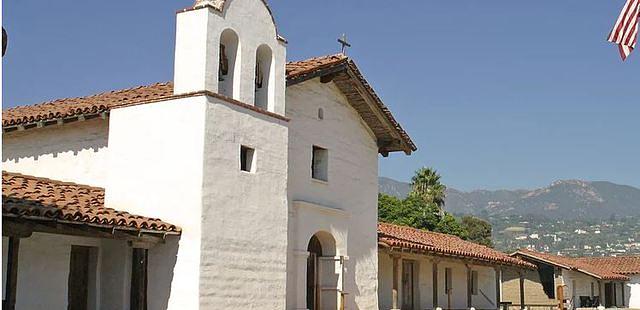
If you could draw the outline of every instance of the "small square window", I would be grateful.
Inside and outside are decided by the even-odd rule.
[[[241,146],[240,149],[240,169],[243,171],[250,172],[254,172],[255,170],[255,150],[252,148],[245,146]]]
[[[312,171],[312,178],[317,180],[328,181],[328,150],[317,146],[313,146],[312,157],[312,165],[311,169]]]

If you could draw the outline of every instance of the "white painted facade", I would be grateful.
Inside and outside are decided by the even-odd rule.
[[[601,288],[603,305],[609,305],[620,308],[637,308],[639,305],[631,306],[629,302],[636,297],[630,290],[633,281],[629,282],[601,280],[578,271],[563,269],[561,277],[559,279],[561,284],[565,286],[565,299],[571,300],[573,305],[579,308],[580,304],[579,296],[599,296],[599,282]],[[611,297],[608,301],[605,288],[606,283],[613,285],[615,292]],[[625,288],[624,295],[624,301],[623,298],[623,287]]]
[[[344,290],[346,294],[345,307],[349,309],[377,309],[377,269],[377,170],[378,152],[375,138],[360,116],[349,104],[347,100],[333,83],[322,84],[317,78],[287,88],[287,115],[290,119],[289,128],[289,190],[288,194],[290,215],[289,225],[288,306],[291,310],[305,307],[306,265],[307,247],[312,236],[319,232],[328,232],[335,240],[335,249],[330,254],[347,258],[344,264]],[[328,149],[328,181],[314,180],[311,175],[311,154],[313,145]],[[319,108],[323,110],[322,120],[318,116]]]
[[[174,93],[182,98],[115,109],[106,117],[3,134],[3,170],[105,188],[105,206],[163,220],[181,227],[182,235],[149,248],[148,309],[306,309],[307,248],[312,235],[319,237],[324,248],[321,259],[322,309],[337,309],[342,302],[346,309],[378,309],[377,211],[378,171],[378,148],[374,134],[333,83],[321,83],[319,78],[299,83],[285,90],[286,45],[278,35],[269,10],[262,0],[227,0],[221,12],[209,6],[178,13],[177,22]],[[94,309],[128,309],[131,272],[131,246],[122,241],[34,233],[20,242],[17,309],[66,308],[70,245],[87,245],[97,248]],[[322,181],[311,178],[312,146],[319,146],[328,150],[328,181]],[[237,51],[225,80],[218,79],[220,42]],[[254,170],[241,172],[239,160],[241,145],[255,150]],[[255,75],[256,62],[269,65],[260,70],[267,74],[261,90],[256,90]],[[259,100],[266,100],[265,110],[274,114],[259,112],[242,104],[261,106]],[[219,93],[233,99],[220,98],[206,92]],[[46,293],[33,295],[33,286]],[[237,42],[229,38],[230,30],[237,36]],[[271,53],[256,52],[266,46]],[[324,111],[322,119],[317,116],[320,108]]]
[[[411,261],[417,269],[414,273],[414,290],[413,299],[414,309],[434,309],[438,307],[445,309],[467,309],[467,262],[460,259],[444,259],[439,257],[402,253],[397,267],[402,269],[402,261]],[[471,300],[472,306],[477,309],[496,309],[496,270],[491,266],[483,266],[470,264],[470,270],[477,272],[477,281],[478,287],[477,294],[471,294]],[[378,255],[379,263],[378,279],[379,287],[378,291],[379,309],[393,309],[393,261],[392,254],[382,251]],[[438,285],[438,292],[437,305],[433,303],[433,262],[437,262]],[[452,272],[452,290],[449,296],[445,290],[445,271],[449,267]],[[398,308],[402,308],[403,293],[403,285],[398,285]],[[403,283],[402,272],[399,271],[400,283]]]
[[[625,292],[626,304],[629,308],[636,309],[640,309],[640,274],[629,275],[630,281],[625,284]]]
[[[96,251],[92,253],[89,271],[89,304],[91,309],[128,309],[128,305],[131,262],[129,249],[125,242],[104,239],[66,236],[42,233],[35,233],[30,237],[21,240],[19,258],[21,265],[18,275],[17,301],[16,309],[67,309],[67,285],[69,274],[69,259],[72,245],[77,245],[90,247]],[[7,238],[3,237],[3,257],[6,257],[6,250]],[[6,270],[3,266],[3,279],[6,279]]]
[[[36,128],[24,131],[19,131],[3,134],[2,153],[2,169],[8,171],[89,185],[102,187],[106,186],[107,165],[107,149],[109,121],[98,118],[85,121],[53,126],[46,128]]]

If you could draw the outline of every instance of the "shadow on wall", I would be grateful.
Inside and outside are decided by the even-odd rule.
[[[55,125],[42,128],[36,128],[23,131],[16,131],[9,133],[3,134],[4,141],[2,146],[3,162],[10,161],[17,163],[24,159],[31,158],[36,161],[42,156],[50,155],[56,158],[61,154],[72,152],[75,157],[81,152],[86,150],[98,152],[102,149],[107,147],[108,139],[108,120],[98,119],[93,119],[85,121],[61,125]]]
[[[176,264],[179,247],[179,237],[167,237],[165,244],[159,244],[149,250],[148,282],[147,287],[148,305],[148,309],[168,309],[169,299],[171,295],[171,287],[174,275],[174,268]]]

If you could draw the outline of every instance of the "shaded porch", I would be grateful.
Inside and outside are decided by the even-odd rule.
[[[3,309],[141,309],[156,308],[157,303],[167,299],[181,231],[179,227],[154,219],[104,207],[104,190],[100,188],[3,172],[2,220],[3,272]]]

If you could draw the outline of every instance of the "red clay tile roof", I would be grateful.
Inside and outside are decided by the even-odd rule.
[[[578,261],[591,265],[597,268],[607,270],[614,273],[626,275],[633,274],[640,274],[640,256],[620,256],[616,257],[595,257],[577,258]]]
[[[463,240],[456,236],[432,232],[408,227],[385,223],[378,223],[378,239],[380,243],[390,247],[398,247],[404,249],[422,251],[433,255],[442,256],[451,256],[461,258],[481,261],[493,264],[514,266],[531,269],[536,269],[535,265],[529,263],[488,247]]]
[[[298,79],[306,75],[311,74],[319,70],[331,68],[346,63],[349,58],[343,54],[333,54],[335,55],[330,55],[312,58],[300,61],[288,62],[286,65],[286,71],[287,79],[290,80]]]
[[[150,85],[131,88],[107,92],[85,97],[69,98],[59,99],[52,101],[33,105],[19,106],[3,110],[2,117],[4,127],[17,125],[72,117],[85,114],[98,114],[116,108],[143,102],[161,100],[166,98],[170,98],[173,94],[173,83],[157,83]]]
[[[2,111],[2,124],[3,128],[19,126],[35,126],[39,123],[55,122],[59,119],[75,118],[81,115],[97,115],[115,108],[170,99],[176,97],[173,93],[173,82],[165,82],[96,94],[91,96],[59,99],[52,101],[33,105],[17,106]],[[417,149],[414,143],[366,81],[353,62],[343,54],[337,54],[287,63],[286,72],[288,81],[302,81],[314,77],[316,73],[332,68],[345,70],[350,69],[371,95],[376,104],[391,126],[401,138],[404,151],[409,153]],[[392,147],[390,151],[401,150]]]
[[[599,279],[608,280],[628,280],[628,277],[618,273],[613,272],[608,268],[603,268],[600,266],[592,264],[580,259],[555,255],[522,249],[512,254],[512,256],[519,257],[525,257],[544,262],[566,269],[578,271]]]
[[[403,151],[408,154],[418,149],[410,137],[396,120],[389,109],[385,105],[357,67],[354,61],[350,59],[344,54],[336,54],[326,56],[312,58],[306,60],[287,63],[286,69],[287,75],[287,85],[289,86],[315,77],[345,72],[342,76],[334,78],[334,81],[338,87],[346,96],[364,120],[376,134],[380,138],[392,141],[386,146],[380,146],[381,153],[384,155],[390,151]],[[386,120],[387,125],[380,123],[376,115],[376,112],[371,110],[361,103],[365,101],[371,98],[375,106],[374,110],[380,111]],[[397,135],[388,136],[379,134],[390,127]],[[362,94],[363,92],[367,93],[369,97]]]
[[[104,207],[104,189],[95,187],[2,171],[2,211],[3,217],[10,217],[31,220],[52,220],[64,223],[81,224],[92,226],[161,233],[177,233],[181,231],[179,227],[162,221],[158,219],[135,215]]]

